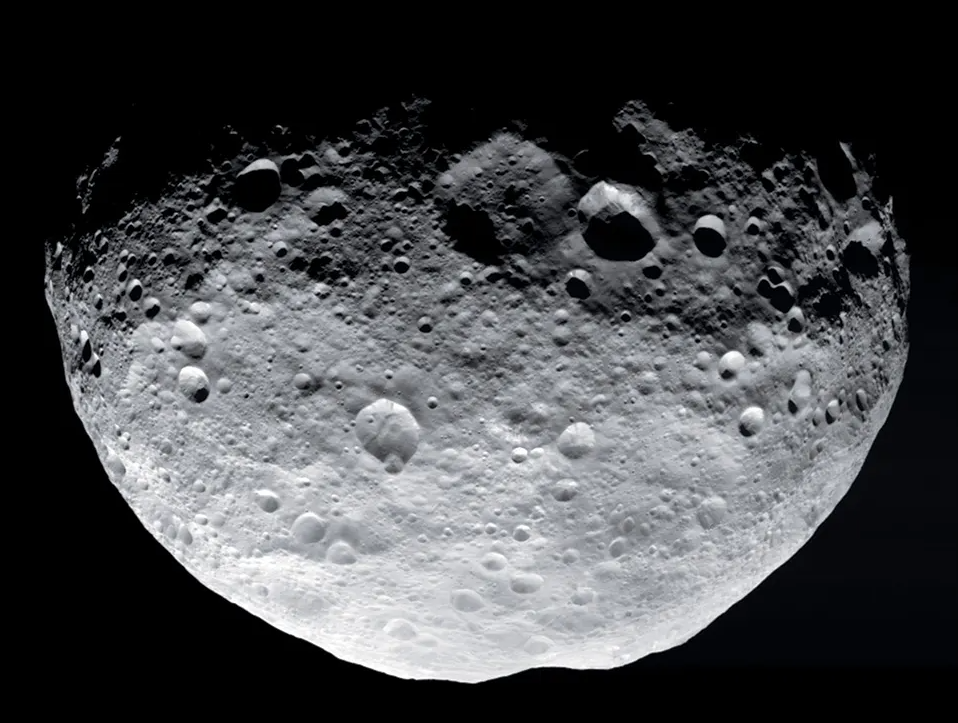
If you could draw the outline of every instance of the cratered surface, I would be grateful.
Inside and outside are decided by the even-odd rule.
[[[388,116],[362,120],[350,134],[289,150],[239,145],[229,161],[180,178],[160,197],[136,202],[119,220],[65,239],[48,250],[47,297],[61,336],[65,368],[76,409],[113,481],[147,529],[202,583],[272,624],[348,660],[401,677],[480,681],[533,667],[609,668],[682,643],[747,593],[802,545],[850,487],[892,403],[907,355],[908,261],[887,204],[867,198],[868,169],[843,146],[787,154],[760,169],[751,139],[707,140],[691,129],[675,130],[639,102],[628,103],[608,122],[646,167],[634,177],[598,177],[512,126],[473,140],[454,155],[428,147],[427,100],[407,106],[403,143],[383,142]],[[85,213],[101,202],[95,172],[77,184]],[[123,154],[121,143],[97,170],[103,177]]]

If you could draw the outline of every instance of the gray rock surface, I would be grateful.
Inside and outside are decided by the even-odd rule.
[[[479,138],[458,157],[377,144],[384,121],[358,123],[352,135],[281,153],[246,146],[211,176],[183,176],[159,199],[136,202],[119,221],[50,247],[46,294],[61,335],[65,372],[77,410],[114,483],[147,529],[202,583],[272,624],[348,660],[401,677],[479,681],[534,667],[609,668],[686,641],[754,587],[802,545],[850,487],[895,397],[907,354],[908,259],[891,222],[893,208],[867,198],[868,174],[843,145],[826,157],[794,152],[761,172],[748,163],[749,138],[716,143],[688,129],[677,130],[634,101],[608,120],[654,167],[659,182],[596,178],[514,129]],[[429,103],[413,103],[406,131],[413,134]]]

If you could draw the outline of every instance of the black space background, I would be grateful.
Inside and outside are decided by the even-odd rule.
[[[311,645],[282,634],[207,591],[154,542],[109,482],[71,407],[54,330],[42,296],[43,256],[39,240],[70,222],[70,180],[79,163],[99,156],[111,139],[133,127],[157,144],[152,161],[162,166],[170,149],[193,147],[199,129],[243,104],[178,95],[174,104],[150,92],[133,111],[104,83],[62,83],[46,99],[30,102],[36,120],[30,132],[48,140],[34,147],[30,171],[47,190],[31,213],[28,313],[39,319],[30,375],[48,382],[31,389],[45,437],[56,445],[33,453],[33,483],[41,492],[44,523],[32,536],[31,605],[24,620],[37,620],[28,669],[55,687],[83,686],[88,693],[143,692],[141,710],[149,711],[155,690],[206,691],[215,698],[261,699],[282,688],[330,694],[343,686],[408,695],[498,696],[504,691],[547,684],[582,691],[648,690],[676,680],[690,693],[703,681],[729,676],[743,683],[768,670],[779,687],[796,670],[831,669],[843,680],[860,671],[894,670],[898,686],[914,672],[956,666],[958,591],[956,584],[956,360],[956,234],[953,167],[954,118],[940,88],[933,102],[906,72],[860,92],[883,90],[880,101],[857,102],[844,86],[831,92],[788,88],[773,93],[749,88],[717,94],[677,93],[685,112],[734,129],[743,126],[786,142],[813,142],[836,132],[872,145],[880,155],[882,181],[895,197],[900,224],[912,250],[911,352],[906,375],[891,415],[852,490],[804,548],[755,591],[684,646],[613,671],[535,670],[468,690],[450,683],[405,683],[338,660]],[[493,85],[448,96],[462,125],[483,125],[481,112],[462,113],[463,103],[478,102],[494,120],[520,110],[544,118],[562,118],[560,131],[577,138],[618,98],[593,96],[587,104],[549,94],[499,94]],[[403,93],[382,82],[360,99],[320,109],[326,117],[346,118]],[[309,115],[312,105],[275,103],[273,122]],[[249,121],[265,104],[249,103],[244,120]]]

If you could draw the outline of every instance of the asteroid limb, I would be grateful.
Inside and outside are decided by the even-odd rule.
[[[907,354],[908,258],[893,220],[893,200],[867,199],[870,167],[837,141],[783,151],[756,137],[699,133],[693,121],[676,128],[648,102],[628,101],[605,118],[605,140],[553,138],[517,118],[472,134],[437,127],[436,101],[418,97],[326,131],[227,129],[203,145],[211,154],[172,172],[163,192],[137,192],[126,138],[77,181],[78,218],[71,235],[50,240],[45,283],[76,410],[112,481],[148,532],[203,584],[272,624],[347,661],[400,677],[479,682],[539,666],[602,670],[684,643],[750,591],[801,547],[851,486],[898,390]]]

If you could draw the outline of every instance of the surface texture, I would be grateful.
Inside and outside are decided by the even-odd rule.
[[[397,139],[387,113],[358,123],[353,133],[284,151],[238,144],[232,160],[196,177],[184,176],[159,199],[129,208],[122,220],[50,248],[48,298],[58,325],[75,406],[114,481],[144,524],[205,584],[275,625],[347,659],[400,676],[481,680],[536,666],[611,667],[681,643],[749,591],[803,543],[851,485],[897,391],[906,354],[907,263],[891,222],[892,206],[870,197],[866,162],[841,145],[769,159],[748,137],[718,143],[670,126],[634,102],[609,119],[623,162],[600,178],[588,153],[570,158],[545,149],[549,139],[523,137],[520,123],[452,151],[429,146],[428,102],[410,103]],[[101,202],[95,173],[78,186],[88,214]],[[121,143],[98,173],[123,157]]]

